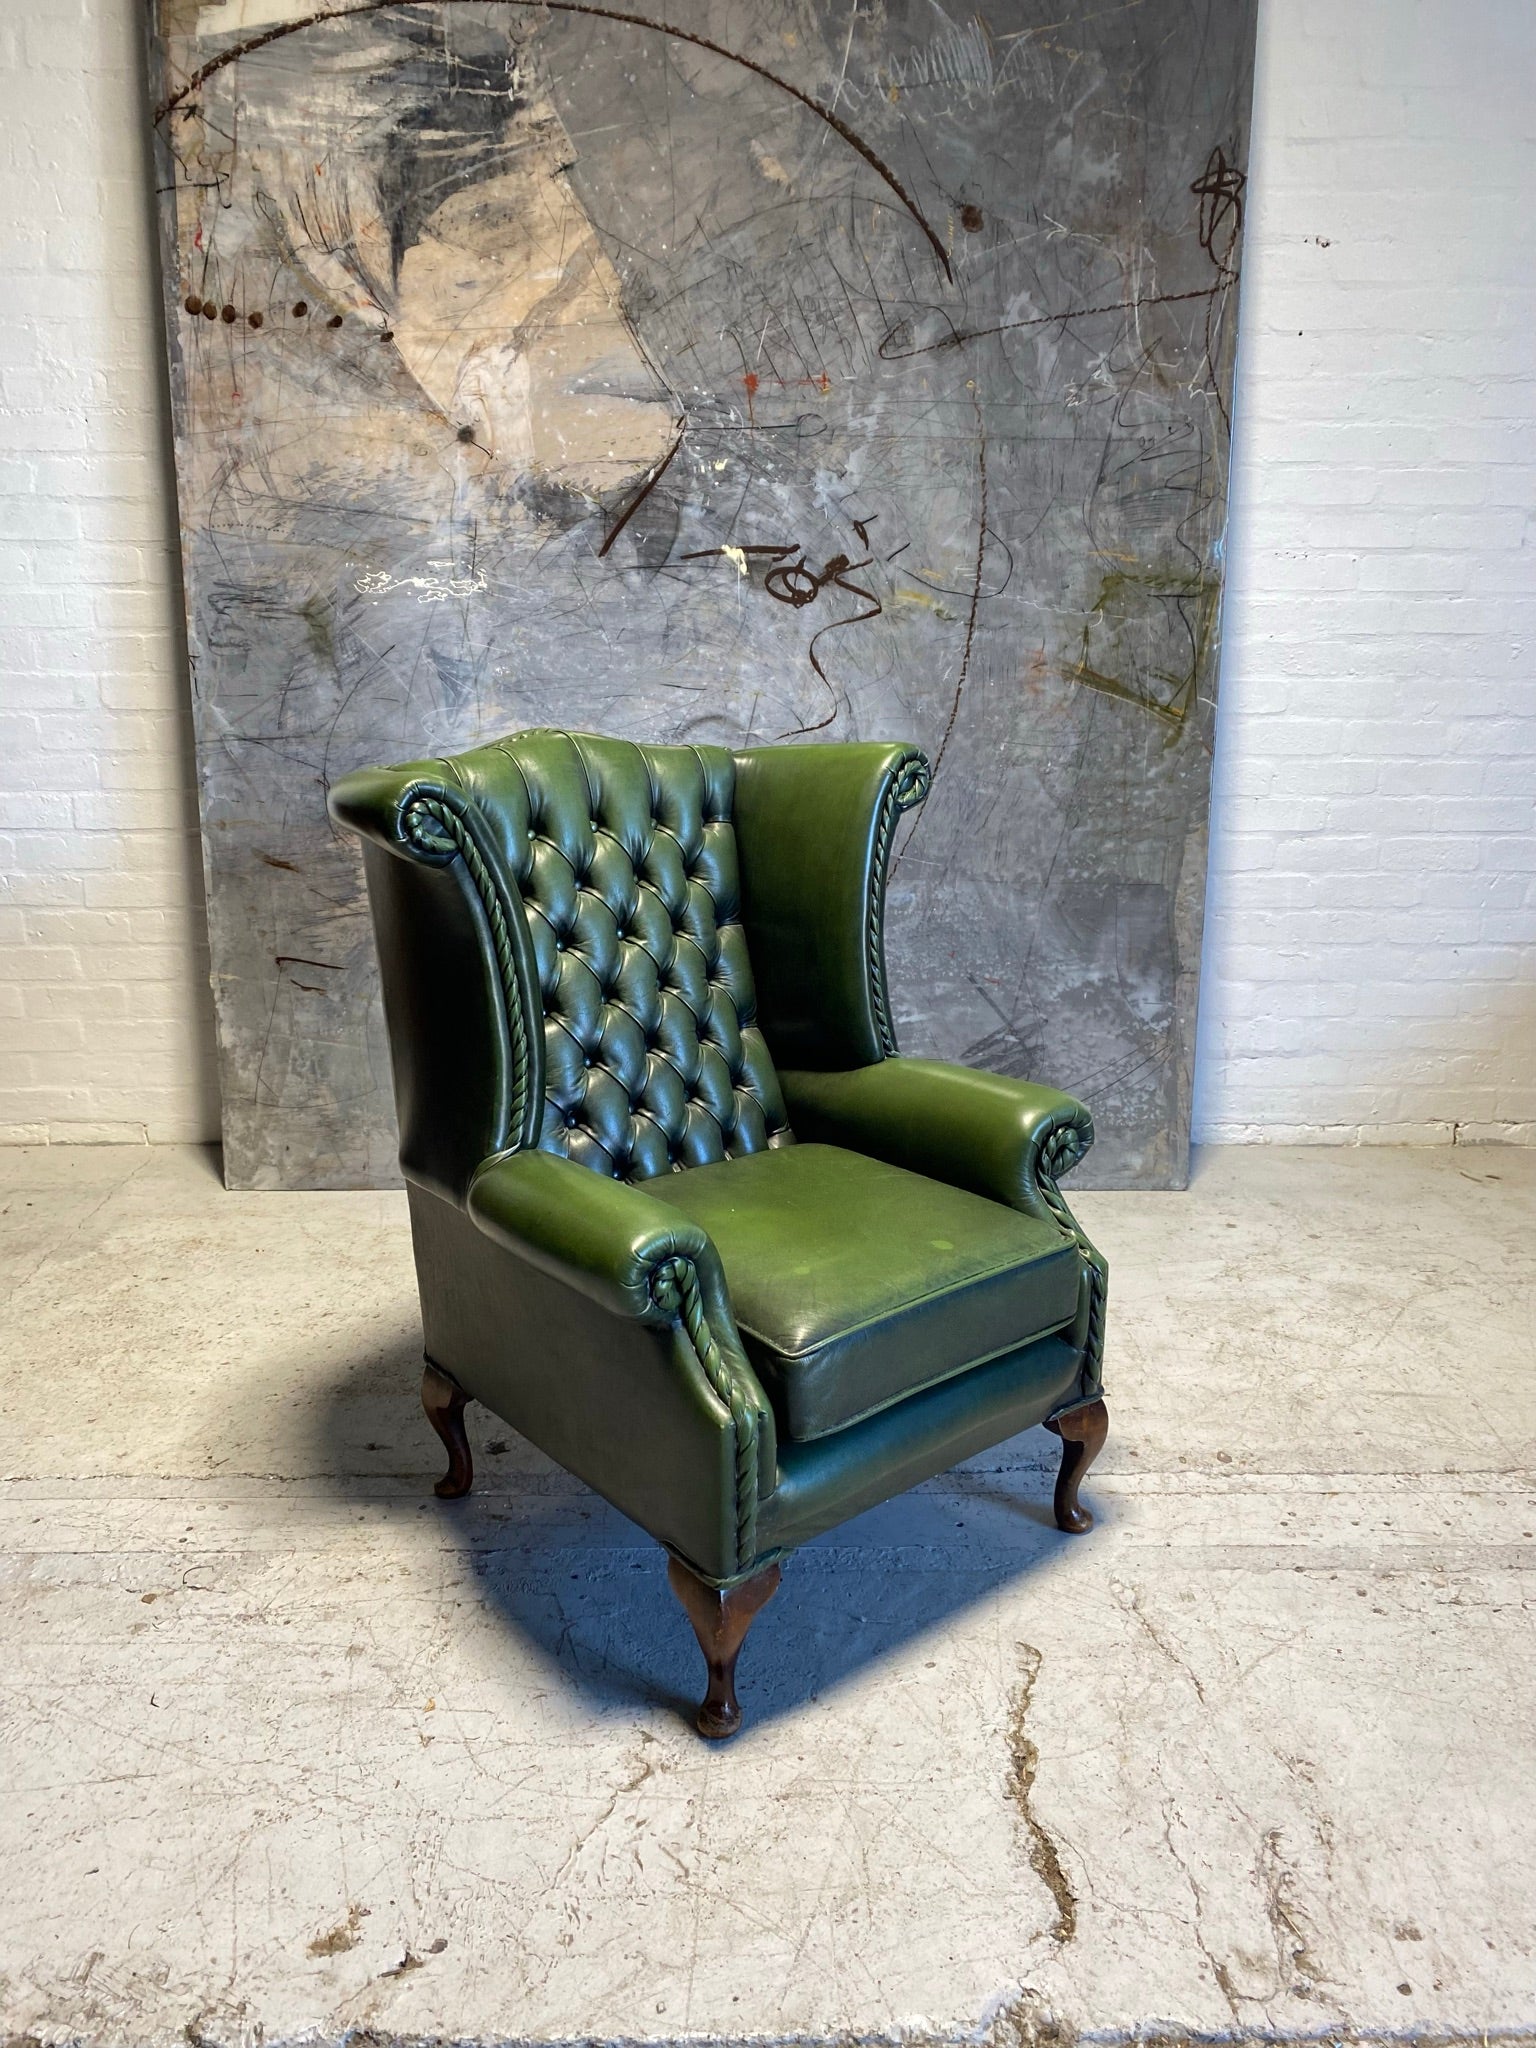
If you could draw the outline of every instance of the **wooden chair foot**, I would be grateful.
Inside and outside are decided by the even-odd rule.
[[[697,1713],[696,1726],[701,1734],[714,1740],[729,1737],[739,1730],[742,1717],[735,1690],[735,1668],[739,1652],[754,1617],[778,1589],[782,1573],[776,1562],[751,1578],[725,1590],[710,1586],[673,1556],[668,1563],[668,1581],[692,1625],[707,1663],[709,1686]]]
[[[1107,1437],[1108,1412],[1102,1399],[1048,1420],[1044,1425],[1062,1439],[1062,1459],[1054,1491],[1054,1511],[1057,1524],[1062,1531],[1075,1534],[1084,1533],[1093,1527],[1094,1516],[1079,1501],[1079,1486],[1086,1471],[1102,1449]]]
[[[448,1472],[435,1484],[434,1492],[441,1499],[459,1499],[470,1493],[473,1482],[472,1456],[464,1421],[464,1411],[470,1397],[450,1378],[428,1361],[423,1374],[421,1392],[425,1413],[449,1454]]]

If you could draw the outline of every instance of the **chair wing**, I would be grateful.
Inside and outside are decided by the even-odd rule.
[[[855,743],[823,746],[767,747],[737,751],[735,809],[743,913],[756,974],[759,1022],[779,1068],[848,1069],[877,1061],[896,1050],[886,986],[883,928],[886,875],[895,828],[901,814],[924,801],[930,782],[929,762],[915,746],[884,743]]]
[[[331,815],[363,838],[365,875],[377,941],[400,1134],[400,1160],[406,1178],[461,1204],[476,1168],[491,1154],[536,1142],[543,1108],[543,1045],[537,964],[495,804],[465,784],[456,764],[432,759],[389,769],[363,769],[343,777],[330,792]]]

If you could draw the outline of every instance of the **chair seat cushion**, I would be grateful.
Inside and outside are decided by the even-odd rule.
[[[647,1179],[644,1190],[702,1226],[718,1249],[744,1345],[789,1439],[808,1441],[835,1431],[922,1389],[1070,1323],[1077,1309],[1080,1259],[1075,1246],[1058,1229],[976,1195],[841,1148],[807,1143]]]

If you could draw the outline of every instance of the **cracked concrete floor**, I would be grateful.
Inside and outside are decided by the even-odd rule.
[[[402,1197],[226,1193],[196,1150],[0,1152],[5,1388],[0,1417],[0,2033],[104,2044],[253,2043],[364,2032],[463,2041],[891,2036],[1016,2041],[1050,2025],[1108,2040],[1157,2027],[1234,2037],[1528,2032],[1536,2026],[1536,1488],[1536,1153],[1509,1150],[1212,1152],[1187,1195],[1086,1195],[1080,1208],[1111,1259],[1110,1446],[1089,1482],[1099,1528],[1067,1540],[1045,1518],[1053,1444],[1038,1430],[855,1522],[794,1558],[742,1657],[745,1734],[715,1749],[687,1726],[698,1657],[652,1546],[586,1491],[477,1410],[478,1495],[452,1507],[429,1497],[440,1459],[416,1406],[418,1330]]]

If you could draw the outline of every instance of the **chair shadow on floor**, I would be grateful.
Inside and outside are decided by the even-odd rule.
[[[445,1503],[432,1494],[446,1461],[419,1403],[420,1333],[402,1330],[397,1338],[342,1366],[317,1393],[320,1463],[342,1499],[382,1505],[418,1526],[425,1515],[462,1551],[484,1605],[510,1633],[508,1684],[524,1683],[530,1665],[541,1687],[569,1686],[598,1714],[633,1714],[638,1707],[666,1708],[690,1723],[703,1687],[703,1665],[689,1625],[667,1586],[664,1553],[645,1533],[477,1403],[467,1413],[476,1471],[472,1496]],[[1055,1530],[1050,1493],[1059,1452],[1054,1439],[1037,1429],[849,1522],[786,1560],[782,1589],[757,1618],[740,1662],[745,1734],[819,1701],[925,1637],[936,1637],[1000,1589],[1031,1576],[1045,1577],[1081,1540]]]

